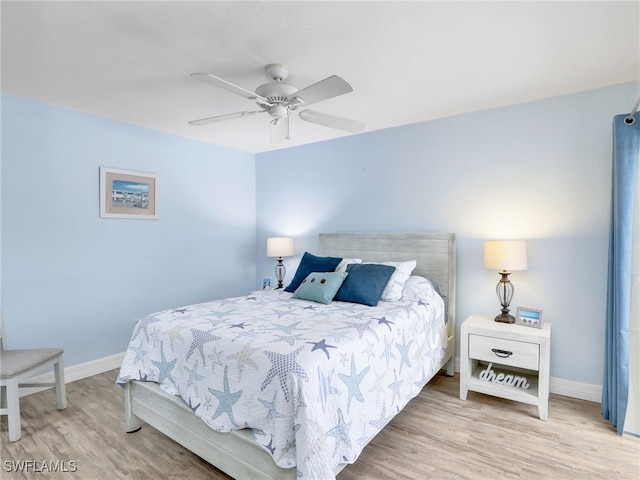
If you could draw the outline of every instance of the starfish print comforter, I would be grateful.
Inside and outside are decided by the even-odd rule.
[[[280,468],[296,468],[298,478],[313,480],[333,479],[336,466],[354,462],[364,447],[410,399],[417,395],[439,366],[445,352],[447,339],[443,301],[434,290],[418,301],[380,302],[377,307],[335,301],[328,305],[293,298],[291,293],[277,290],[255,292],[245,296],[198,304],[154,313],[137,321],[117,380],[120,385],[132,380],[157,382],[168,393],[180,396],[196,415],[214,430],[222,432],[245,428],[251,429],[256,440]]]

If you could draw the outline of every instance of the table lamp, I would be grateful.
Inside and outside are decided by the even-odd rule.
[[[283,281],[286,274],[286,269],[283,263],[283,257],[289,256],[293,256],[294,252],[293,247],[293,239],[289,237],[272,237],[267,239],[267,257],[278,257],[277,264],[275,268],[275,275],[278,282],[278,289],[283,288]]]
[[[509,306],[513,297],[514,289],[513,284],[509,281],[509,276],[512,271],[516,271],[527,270],[527,261],[526,242],[521,240],[491,240],[484,243],[484,268],[494,270],[498,270],[501,277],[496,287],[496,292],[502,306],[501,313],[495,317],[495,322],[511,323],[515,323],[515,317],[509,314]]]

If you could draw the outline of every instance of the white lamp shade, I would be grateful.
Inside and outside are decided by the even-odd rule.
[[[484,243],[484,268],[501,271],[510,271],[527,270],[527,259],[526,242],[522,240],[491,240]]]
[[[272,237],[267,239],[267,257],[281,257],[292,256],[294,255],[293,244],[293,238],[287,237]]]

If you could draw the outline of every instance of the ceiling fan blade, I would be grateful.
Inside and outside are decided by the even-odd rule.
[[[287,101],[289,102],[297,98],[303,100],[304,105],[308,105],[344,94],[354,91],[351,85],[341,78],[335,75],[333,75],[327,78],[291,94],[287,96]]]
[[[271,123],[270,134],[270,139],[271,143],[278,143],[289,139],[289,118],[287,115],[286,117],[274,119]]]
[[[353,133],[358,133],[364,129],[365,125],[364,123],[359,121],[336,116],[326,114],[309,110],[304,110],[299,113],[299,116],[302,120],[321,125]]]
[[[264,111],[260,110],[261,111],[245,111],[228,114],[221,115],[210,117],[194,120],[188,122],[190,125],[199,126],[222,121],[249,116],[251,116],[257,113],[261,113]]]
[[[214,75],[206,73],[192,73],[191,76],[233,93],[241,96],[250,100],[259,100],[260,102],[270,106],[272,105],[267,98],[260,96],[255,93],[238,86]]]

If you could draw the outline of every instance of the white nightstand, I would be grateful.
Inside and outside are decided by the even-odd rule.
[[[461,325],[460,382],[460,399],[466,400],[468,391],[474,391],[538,406],[540,420],[548,420],[548,410],[550,357],[550,337],[551,325],[545,322],[541,329],[511,324],[495,322],[492,316],[471,315]],[[492,370],[495,376],[486,370],[489,363],[493,363]],[[520,387],[525,381],[529,384],[529,389]],[[499,373],[505,374],[500,378]]]

